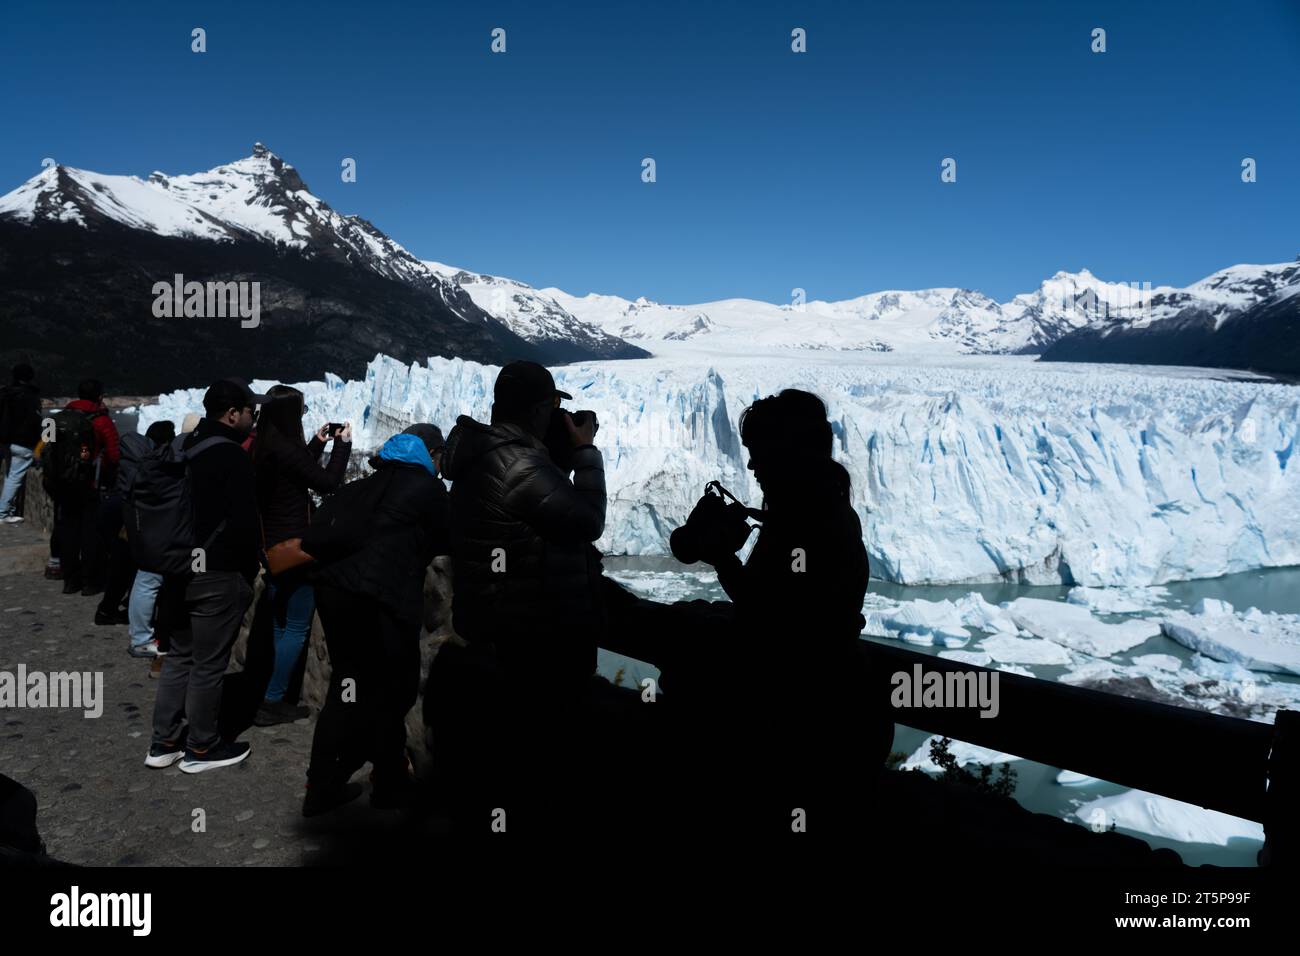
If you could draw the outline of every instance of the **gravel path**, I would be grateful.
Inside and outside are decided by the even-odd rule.
[[[157,681],[149,679],[149,664],[127,656],[127,627],[93,625],[95,598],[61,594],[62,584],[31,570],[0,575],[0,670],[15,674],[22,663],[28,672],[89,671],[103,674],[102,715],[89,719],[82,709],[0,708],[0,770],[35,792],[39,805],[38,827],[52,856],[73,863],[94,865],[292,865],[356,861],[440,832],[437,818],[413,819],[398,813],[373,811],[366,796],[334,813],[307,822],[300,812],[313,727],[310,719],[270,728],[251,728],[240,738],[252,743],[252,754],[243,764],[195,775],[182,774],[176,767],[160,770],[145,767]],[[27,529],[3,528],[0,551],[26,544]]]

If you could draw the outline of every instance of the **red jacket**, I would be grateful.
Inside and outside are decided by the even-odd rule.
[[[100,487],[112,488],[120,456],[120,448],[118,432],[102,402],[98,404],[85,399],[78,399],[68,403],[65,407],[89,414],[102,413],[93,418],[92,424],[95,432],[95,444],[94,453],[97,457],[102,453],[103,459],[100,471]]]

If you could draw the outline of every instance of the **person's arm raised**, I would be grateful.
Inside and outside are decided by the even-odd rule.
[[[511,465],[505,477],[506,491],[506,507],[535,529],[544,539],[557,542],[593,542],[603,534],[606,508],[605,477],[601,452],[593,445],[588,444],[574,450],[572,483],[541,449],[530,449]]]
[[[342,484],[352,445],[337,438],[327,467],[323,467],[318,463],[319,449],[313,456],[310,445],[307,450],[290,446],[285,448],[281,455],[282,467],[292,476],[312,490],[322,494],[332,493]]]

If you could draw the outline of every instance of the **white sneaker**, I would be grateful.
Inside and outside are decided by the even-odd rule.
[[[8,515],[2,519],[4,523],[13,524],[22,522],[24,518],[18,515]]]

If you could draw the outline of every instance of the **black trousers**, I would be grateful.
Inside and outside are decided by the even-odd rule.
[[[124,606],[135,576],[136,568],[129,544],[120,534],[124,523],[121,497],[113,495],[105,499],[99,510],[98,531],[101,553],[106,561],[106,572],[103,579],[105,590],[100,602],[100,609],[109,613]]]
[[[103,583],[102,543],[99,528],[100,497],[97,491],[88,487],[74,487],[60,490],[54,498],[57,506],[54,535],[58,540],[64,582],[87,585]]]
[[[177,742],[186,717],[189,723],[189,749],[206,750],[222,740],[219,723],[224,676],[244,614],[252,598],[252,589],[240,572],[208,571],[183,579],[166,580],[158,598],[159,618],[174,622],[169,651],[164,660],[155,702],[153,726],[153,743]]]
[[[405,717],[417,699],[420,679],[419,620],[401,618],[389,607],[370,597],[319,584],[315,587],[316,603],[330,657],[331,677],[327,699],[317,720],[308,772],[309,783],[314,786],[340,785],[369,760],[374,766],[376,787],[405,776],[407,772]]]

